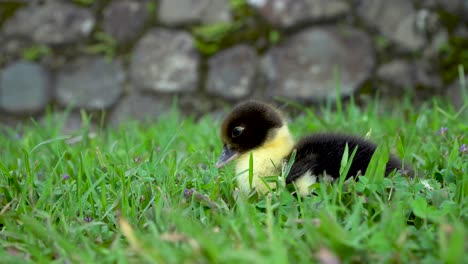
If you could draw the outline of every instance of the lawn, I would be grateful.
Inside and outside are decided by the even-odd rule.
[[[176,111],[148,125],[130,122],[118,128],[99,128],[91,135],[86,117],[83,129],[72,135],[61,133],[61,123],[51,118],[47,122],[30,124],[20,131],[5,128],[0,137],[0,263],[261,263],[363,263],[468,263],[468,112],[465,108],[457,112],[444,101],[436,99],[416,108],[406,99],[388,107],[373,101],[361,108],[352,103],[340,104],[333,108],[324,105],[319,111],[293,106],[302,113],[290,121],[290,129],[296,137],[320,131],[340,131],[368,137],[383,147],[372,164],[373,170],[355,181],[316,184],[313,197],[295,198],[282,186],[266,197],[254,195],[248,198],[238,196],[232,165],[219,171],[214,165],[222,147],[217,134],[220,120],[207,116],[198,120],[180,116]],[[414,180],[396,173],[384,179],[381,172],[386,149],[407,161],[419,174]],[[344,158],[341,167],[349,165]]]

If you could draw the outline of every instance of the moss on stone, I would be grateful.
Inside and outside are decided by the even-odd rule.
[[[452,33],[458,25],[460,22],[460,17],[453,14],[443,9],[438,9],[437,12],[439,16],[441,24],[447,29],[449,33]]]
[[[18,9],[26,5],[27,4],[23,1],[0,1],[0,26],[2,26],[4,22],[10,18],[12,16],[13,16]]]
[[[262,52],[272,43],[278,42],[280,38],[280,33],[259,18],[253,8],[248,5],[245,0],[231,0],[230,2],[233,18],[233,22],[223,22],[192,27],[192,33],[196,39],[196,44],[199,51],[204,55],[210,56],[219,51],[239,43],[246,43],[253,44],[258,51]]]

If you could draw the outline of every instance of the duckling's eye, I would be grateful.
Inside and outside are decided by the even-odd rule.
[[[244,129],[244,127],[243,127],[237,126],[239,127],[235,127],[232,131],[232,136],[233,138],[237,137],[241,135]]]

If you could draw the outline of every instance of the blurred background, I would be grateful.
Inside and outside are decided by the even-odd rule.
[[[339,96],[346,99],[352,96],[359,104],[377,96],[382,103],[395,104],[407,95],[415,105],[437,96],[447,97],[456,107],[460,107],[464,73],[468,68],[468,0],[188,0],[0,0],[0,124],[14,127],[32,118],[41,122],[45,115],[66,116],[66,129],[78,128],[81,123],[81,111],[93,113],[95,123],[116,126],[128,120],[151,121],[170,109],[175,101],[182,113],[195,116],[216,112],[225,107],[248,98],[255,98],[270,101],[282,98],[308,105],[316,105]]]

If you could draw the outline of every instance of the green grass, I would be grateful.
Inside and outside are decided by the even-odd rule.
[[[389,109],[375,102],[361,109],[353,104],[342,104],[336,112],[325,106],[319,113],[303,108],[303,114],[290,123],[295,136],[321,131],[340,131],[366,136],[407,160],[420,174],[413,181],[396,174],[384,179],[381,175],[385,151],[374,159],[372,171],[357,182],[320,183],[315,186],[316,196],[295,199],[284,186],[265,197],[237,198],[235,178],[232,166],[219,171],[213,166],[222,147],[217,137],[219,121],[206,117],[198,121],[181,117],[175,112],[150,125],[129,122],[118,129],[107,128],[96,131],[95,137],[89,137],[88,123],[71,138],[61,132],[60,122],[52,121],[28,126],[21,132],[10,130],[0,136],[0,256],[1,263],[65,263],[310,263],[316,261],[329,264],[335,257],[346,263],[468,263],[468,151],[463,151],[462,144],[467,144],[468,118],[465,108],[457,112],[441,101],[431,102],[416,110],[406,99]],[[349,166],[346,158],[354,154],[350,148],[341,164],[344,174]]]

